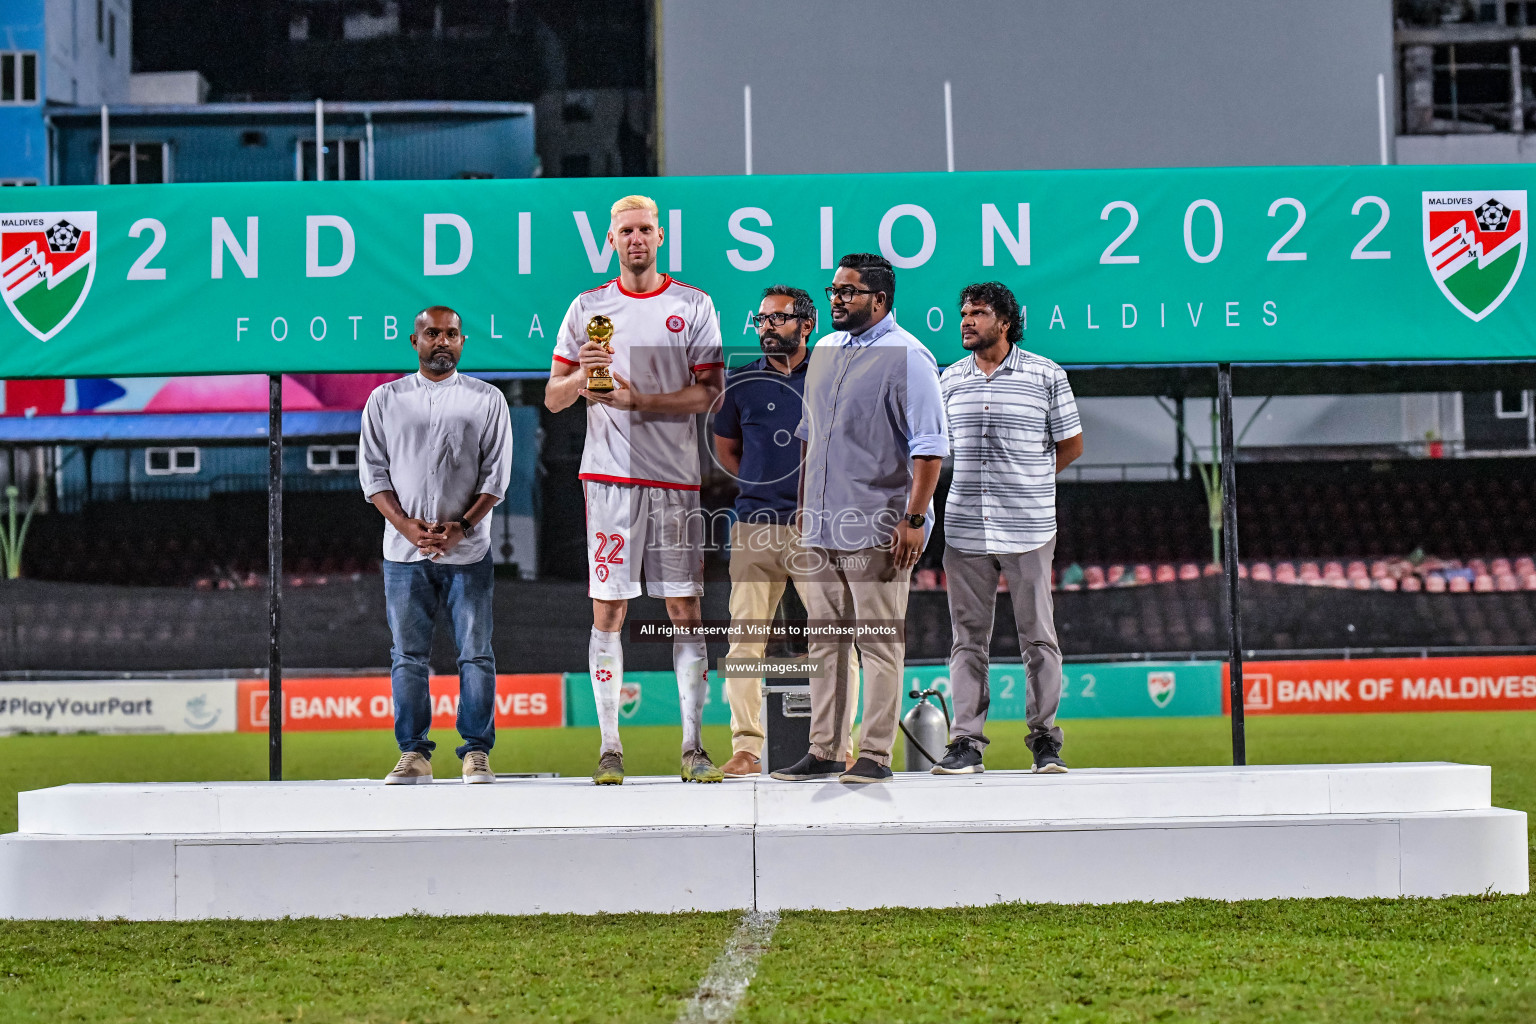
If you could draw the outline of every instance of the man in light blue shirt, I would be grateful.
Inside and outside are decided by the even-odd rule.
[[[812,352],[805,386],[804,413],[796,433],[806,448],[798,514],[805,564],[798,567],[806,584],[810,658],[822,668],[811,680],[812,721],[808,756],[773,777],[794,781],[839,777],[847,783],[883,782],[891,777],[890,762],[900,708],[905,649],[904,626],[910,575],[932,531],[932,496],[948,446],[936,361],[923,345],[898,325],[892,313],[896,280],[890,263],[876,254],[852,254],[841,259],[828,292],[835,332],[819,340]],[[846,683],[848,662],[856,639],[863,666],[863,720],[858,761],[849,769],[839,757],[840,738],[848,734],[853,710]]]

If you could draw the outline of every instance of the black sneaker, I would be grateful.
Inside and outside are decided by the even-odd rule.
[[[1036,773],[1067,773],[1069,769],[1059,755],[1061,744],[1049,734],[1043,734],[1030,738],[1028,744],[1034,755],[1034,765],[1032,771]]]
[[[976,748],[971,739],[963,737],[948,744],[944,757],[929,770],[934,775],[954,775],[982,773],[984,769],[982,753]]]
[[[893,772],[888,767],[881,765],[869,758],[861,756],[852,767],[843,772],[840,776],[839,781],[852,784],[873,783],[888,781],[893,777]]]
[[[789,768],[771,773],[771,777],[783,781],[807,781],[832,779],[842,773],[845,766],[842,760],[821,759],[809,753]]]

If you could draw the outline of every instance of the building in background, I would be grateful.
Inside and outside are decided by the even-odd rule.
[[[1536,4],[1517,0],[1398,0],[1395,36],[1401,108],[1397,149],[1400,162],[1427,164],[1464,163],[1525,163],[1536,155],[1529,130],[1536,107]]]
[[[0,7],[0,140],[0,185],[40,185],[48,182],[49,150],[48,110],[52,105],[77,105],[127,101],[130,90],[132,15],[131,0],[6,0]]]
[[[316,180],[316,103],[222,103],[108,106],[105,115],[110,184],[300,180]],[[530,104],[487,102],[320,103],[325,145],[322,152],[324,180],[415,180],[465,178],[520,178],[533,176],[537,169],[533,108]],[[102,181],[100,158],[104,124],[101,108],[67,107],[51,112],[54,141],[51,180],[58,185],[96,184]]]
[[[537,105],[538,151],[546,176],[654,175],[652,3],[647,0],[261,0],[137,0],[135,69],[145,73],[197,68],[208,77],[210,98],[216,102],[285,102],[338,101],[525,102]]]

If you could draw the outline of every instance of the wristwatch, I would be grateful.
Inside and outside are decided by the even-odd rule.
[[[463,517],[459,517],[456,521],[461,527],[464,537],[468,538],[472,535],[474,528],[473,524]]]
[[[908,514],[904,517],[908,525],[916,529],[922,529],[926,522],[926,515],[921,513]]]

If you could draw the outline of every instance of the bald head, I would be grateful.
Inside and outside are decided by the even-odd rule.
[[[429,318],[438,317],[449,317],[462,331],[462,318],[457,311],[444,305],[435,305],[424,308],[416,315],[413,322],[414,330],[419,333]]]

